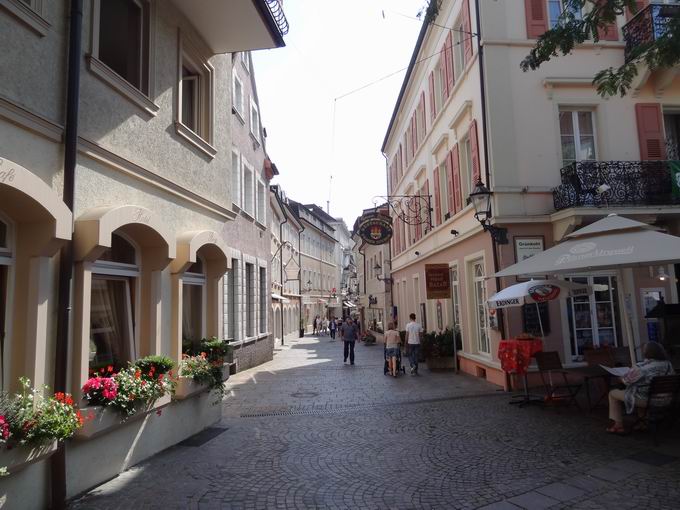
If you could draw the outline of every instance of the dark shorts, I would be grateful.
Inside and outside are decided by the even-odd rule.
[[[386,353],[388,357],[397,357],[399,354],[399,347],[395,347],[391,348],[387,348],[386,350]]]

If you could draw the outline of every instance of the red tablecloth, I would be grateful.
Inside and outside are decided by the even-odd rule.
[[[542,342],[540,339],[520,340],[516,339],[500,340],[498,355],[502,368],[505,372],[518,374],[522,375],[526,373],[532,356],[537,352],[542,351]]]

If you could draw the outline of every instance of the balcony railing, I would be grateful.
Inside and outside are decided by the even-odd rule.
[[[272,17],[275,21],[281,35],[281,36],[285,36],[288,32],[289,28],[288,22],[282,7],[281,0],[266,0],[267,7]]]
[[[655,41],[666,34],[668,27],[672,20],[680,17],[680,5],[650,4],[635,15],[622,29],[624,39],[626,43],[625,50],[625,58],[626,63],[636,56],[636,50],[642,46]]]
[[[583,161],[571,164],[561,169],[561,185],[553,190],[554,207],[557,211],[573,207],[645,206],[650,205],[680,205],[680,193],[674,193],[670,161]]]

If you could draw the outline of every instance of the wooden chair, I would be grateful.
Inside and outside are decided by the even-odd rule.
[[[546,392],[546,400],[566,400],[567,406],[573,403],[580,409],[576,397],[583,385],[582,383],[570,383],[567,376],[570,372],[563,368],[557,351],[549,351],[547,352],[539,352],[535,354],[539,372]]]
[[[657,436],[660,423],[667,419],[674,421],[677,417],[680,406],[680,375],[669,375],[653,377],[649,385],[649,395],[645,412],[641,419],[646,421],[650,429],[655,445],[659,445]]]
[[[612,349],[593,349],[589,350],[584,351],[585,360],[588,366],[597,366],[602,365],[610,367],[614,367],[615,363],[614,353]]]

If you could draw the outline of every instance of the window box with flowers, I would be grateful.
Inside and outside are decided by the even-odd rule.
[[[221,402],[224,392],[224,377],[225,365],[221,358],[211,360],[207,352],[202,352],[198,355],[192,356],[184,354],[179,366],[179,376],[174,395],[176,399],[185,399],[193,395],[206,391],[215,391],[218,397],[215,403]]]
[[[89,404],[83,411],[86,415],[85,425],[77,432],[76,437],[82,439],[89,439],[104,433],[117,426],[142,417],[155,410],[160,414],[160,408],[170,403],[174,384],[171,378],[174,362],[169,358],[161,356],[148,356],[131,364],[125,369],[115,372],[113,366],[109,366],[92,375],[82,388],[84,398]]]
[[[8,475],[30,464],[48,457],[56,450],[58,442],[70,438],[83,425],[84,419],[80,412],[75,406],[71,395],[58,392],[48,397],[44,396],[47,389],[39,390],[31,388],[30,381],[25,378],[20,378],[22,392],[14,396],[0,395],[0,476]]]
[[[233,347],[229,344],[229,340],[222,340],[214,337],[201,339],[199,350],[195,349],[191,342],[183,343],[183,353],[188,356],[195,356],[205,354],[205,356],[212,365],[221,367],[222,381],[226,381],[229,378],[231,365],[233,364]]]

